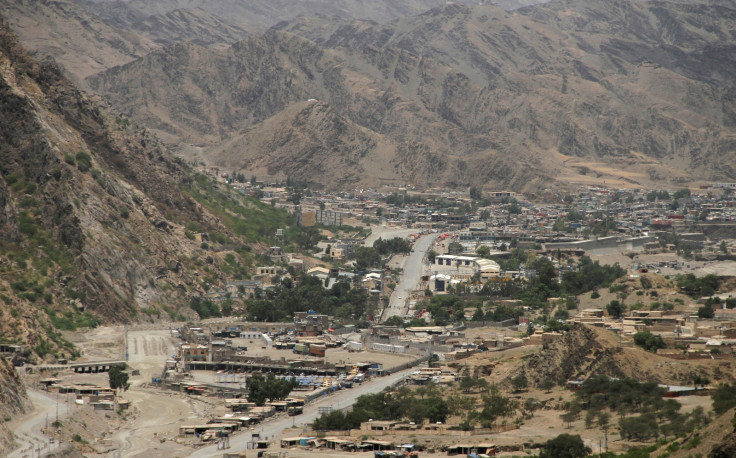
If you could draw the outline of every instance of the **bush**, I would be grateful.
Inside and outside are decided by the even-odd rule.
[[[76,154],[76,161],[77,167],[82,173],[89,171],[91,168],[91,157],[87,152],[81,151]]]
[[[648,351],[652,352],[656,352],[660,348],[665,348],[666,346],[661,336],[652,334],[649,330],[645,331],[637,332],[634,336],[634,340],[635,344],[643,348]]]
[[[586,447],[582,439],[579,435],[561,434],[555,438],[548,440],[542,447],[539,457],[542,458],[581,458],[591,454],[591,449]]]
[[[736,406],[736,386],[729,384],[725,384],[721,383],[713,393],[711,397],[713,402],[713,409],[716,414],[720,415]]]
[[[204,319],[214,317],[221,317],[221,311],[218,305],[213,302],[209,300],[204,300],[194,297],[190,303],[190,307],[199,315],[200,319]]]
[[[606,310],[611,317],[616,318],[621,318],[626,310],[626,306],[618,300],[613,300],[606,306]]]
[[[704,306],[699,308],[697,312],[698,317],[702,319],[709,319],[714,317],[715,313],[711,305],[706,305]]]

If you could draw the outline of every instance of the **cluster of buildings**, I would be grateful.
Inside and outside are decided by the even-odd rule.
[[[676,359],[708,359],[724,357],[732,358],[736,351],[736,309],[728,309],[724,308],[716,309],[714,318],[699,318],[695,311],[633,310],[621,319],[613,319],[607,316],[603,309],[590,308],[582,310],[575,316],[566,321],[571,324],[578,323],[607,328],[617,332],[631,345],[633,335],[639,332],[648,331],[661,337],[667,347],[657,350],[658,354]]]
[[[40,378],[41,388],[49,393],[56,393],[61,396],[67,402],[72,402],[77,405],[89,405],[95,410],[123,410],[128,409],[130,402],[127,400],[119,398],[116,391],[108,387],[103,387],[95,384],[83,383],[73,383],[65,382],[55,377]]]

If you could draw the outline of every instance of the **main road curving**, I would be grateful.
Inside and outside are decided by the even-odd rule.
[[[274,420],[268,420],[256,426],[254,431],[244,431],[230,438],[230,449],[226,452],[234,452],[245,451],[253,433],[258,433],[261,440],[275,441],[281,438],[300,435],[301,429],[292,429],[292,425],[296,428],[300,428],[305,425],[313,422],[319,415],[319,407],[331,407],[335,409],[341,409],[351,406],[359,396],[377,393],[404,380],[414,369],[410,368],[387,376],[372,379],[359,385],[355,385],[352,389],[342,390],[321,398],[305,406],[303,414],[295,417],[278,418]],[[192,458],[221,457],[225,451],[218,449],[216,444],[198,450],[188,456]]]

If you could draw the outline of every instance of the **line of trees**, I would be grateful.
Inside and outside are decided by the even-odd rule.
[[[247,380],[247,385],[248,393],[247,398],[249,402],[253,402],[258,406],[263,406],[268,401],[282,400],[286,398],[294,388],[298,387],[298,383],[294,377],[288,378],[277,378],[273,373],[269,373],[265,376],[257,373],[250,376]]]
[[[413,392],[409,388],[403,387],[392,393],[385,391],[377,394],[360,396],[350,411],[335,410],[324,414],[315,420],[312,426],[315,430],[323,431],[328,430],[346,430],[359,428],[360,424],[370,419],[377,420],[399,420],[408,419],[420,425],[425,419],[431,422],[445,422],[449,412],[448,404],[443,398],[440,391],[435,386],[425,386]]]

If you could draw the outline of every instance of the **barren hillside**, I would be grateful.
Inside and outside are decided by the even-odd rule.
[[[700,361],[674,360],[656,355],[635,346],[621,346],[617,335],[606,329],[576,325],[572,329],[539,353],[529,357],[521,368],[532,386],[540,387],[548,380],[559,383],[579,378],[586,379],[592,376],[601,375],[616,378],[630,378],[666,384],[691,385],[694,374],[706,375],[715,380],[733,380],[733,366],[731,362],[714,360]]]
[[[116,107],[137,120],[185,141],[207,147],[230,141],[242,130],[267,131],[268,126],[256,126],[294,103],[312,98],[325,102],[338,115],[393,142],[396,151],[389,161],[394,167],[384,178],[397,177],[420,185],[441,184],[452,186],[481,185],[531,191],[545,183],[558,188],[574,183],[603,183],[613,186],[672,186],[699,180],[729,180],[736,177],[735,115],[730,104],[733,90],[728,83],[733,63],[717,56],[729,55],[734,42],[730,32],[736,12],[726,7],[659,2],[639,2],[616,6],[610,3],[569,1],[533,6],[510,12],[495,6],[446,5],[416,16],[382,24],[357,21],[336,22],[323,18],[300,18],[291,23],[281,23],[265,36],[245,40],[218,54],[187,45],[163,49],[133,63],[89,78],[90,84]],[[290,158],[278,153],[269,159],[276,169],[291,169]],[[365,179],[350,182],[368,184],[386,171],[365,168]],[[216,155],[211,159],[238,168],[243,160]],[[300,176],[323,186],[335,186],[334,182],[315,176]],[[252,155],[272,155],[271,149],[249,150]],[[301,162],[309,151],[292,151]]]

